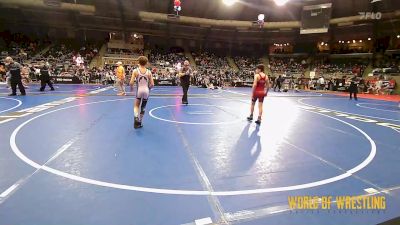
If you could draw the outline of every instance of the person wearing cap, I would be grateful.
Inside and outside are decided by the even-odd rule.
[[[190,84],[190,80],[192,72],[192,70],[191,68],[188,60],[185,60],[183,66],[178,74],[180,78],[180,82],[183,90],[182,104],[188,105],[188,95],[187,95]]]
[[[117,61],[117,67],[115,72],[116,74],[116,85],[119,91],[119,93],[117,95],[121,96],[126,95],[125,90],[125,85],[124,87],[125,81],[125,70],[122,64],[123,63],[119,61],[118,63]]]
[[[16,94],[16,92],[17,84],[20,91],[21,95],[26,95],[25,89],[22,83],[21,76],[21,71],[22,67],[19,63],[15,62],[14,61],[11,57],[6,57],[5,61],[6,67],[10,75],[10,84],[12,91],[12,93],[8,95],[11,96],[15,96]]]

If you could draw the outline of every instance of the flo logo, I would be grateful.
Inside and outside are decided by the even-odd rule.
[[[361,20],[380,20],[382,17],[382,13],[380,12],[359,12],[359,13]]]

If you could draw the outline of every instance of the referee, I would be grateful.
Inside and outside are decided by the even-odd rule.
[[[349,95],[350,98],[348,99],[352,100],[352,96],[354,95],[354,99],[357,101],[358,100],[357,96],[358,90],[357,78],[355,77],[353,78],[352,79],[350,85],[348,91],[349,89],[349,93],[350,97]]]
[[[16,96],[16,89],[18,85],[18,87],[22,96],[26,95],[25,89],[22,83],[21,76],[21,72],[22,66],[18,63],[14,61],[11,57],[6,57],[5,62],[7,69],[10,74],[10,80],[12,92],[9,96]]]
[[[50,87],[51,91],[53,91],[55,90],[52,84],[50,77],[50,73],[49,69],[47,65],[44,65],[40,71],[40,75],[41,85],[40,91],[43,92],[45,90],[46,84]]]
[[[192,72],[192,70],[191,68],[188,60],[186,60],[185,59],[184,64],[179,74],[181,84],[183,92],[182,103],[183,104],[187,105],[188,103],[188,91],[190,84],[190,80]]]

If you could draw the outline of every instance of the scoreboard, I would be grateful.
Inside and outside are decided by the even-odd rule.
[[[301,26],[300,30],[300,34],[323,33],[324,33],[328,32],[332,9],[332,3],[325,3],[327,4],[312,5],[308,6],[304,6],[302,12]]]

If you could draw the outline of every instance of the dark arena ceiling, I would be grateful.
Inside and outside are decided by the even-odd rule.
[[[166,14],[173,14],[173,0],[0,0],[0,29],[18,31],[18,29],[31,30],[35,32],[44,31],[51,29],[58,29],[72,33],[84,31],[90,33],[119,31],[128,33],[135,32],[151,36],[165,36],[179,38],[207,39],[211,40],[232,39],[245,39],[257,41],[261,39],[267,39],[272,42],[276,39],[299,39],[299,29],[244,29],[232,27],[225,27],[203,26],[198,24],[180,23],[179,20],[163,21],[144,19],[139,12],[152,12]],[[301,21],[302,6],[324,3],[332,3],[332,18],[339,18],[355,16],[359,16],[359,12],[371,12],[392,13],[391,17],[379,22],[379,27],[389,33],[400,33],[399,23],[400,17],[400,0],[381,0],[374,3],[370,3],[377,0],[290,0],[285,6],[277,6],[273,0],[241,0],[231,6],[227,6],[220,0],[182,0],[182,7],[181,16],[194,17],[221,20],[255,21],[260,13],[265,14],[265,22]],[[377,21],[370,21],[351,23],[338,26],[331,26],[329,33],[320,35],[307,35],[306,39],[312,40],[324,38],[324,36],[339,35],[338,39],[345,35],[351,38],[355,36],[364,38],[368,37],[374,32],[373,28]]]

